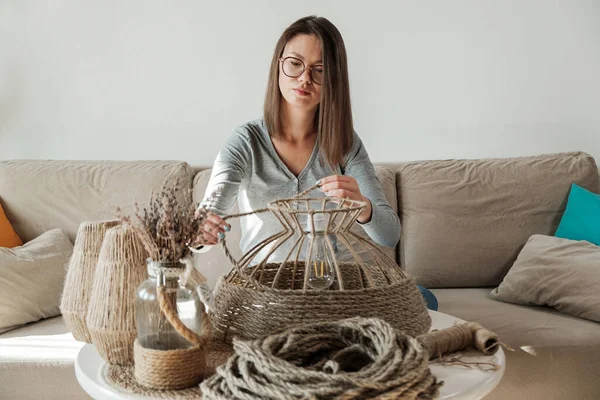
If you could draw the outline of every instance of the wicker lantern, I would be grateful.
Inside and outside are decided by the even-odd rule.
[[[281,222],[282,230],[254,246],[238,260],[231,255],[223,239],[223,248],[234,267],[228,275],[220,279],[214,293],[213,333],[215,338],[230,342],[233,337],[255,339],[298,325],[357,317],[374,317],[382,319],[411,336],[417,336],[429,330],[432,321],[415,281],[379,248],[350,230],[367,203],[359,201],[326,197],[304,197],[313,187],[296,197],[269,202],[268,208],[251,213],[227,216],[225,220],[257,213],[270,212]],[[288,256],[278,260],[271,260],[272,256],[280,248]],[[361,258],[359,254],[369,254]]]

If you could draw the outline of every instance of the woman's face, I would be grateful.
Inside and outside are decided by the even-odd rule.
[[[320,101],[323,70],[321,44],[316,35],[298,34],[287,43],[284,49],[279,65],[279,87],[282,95],[286,102],[291,106],[296,107],[309,111],[316,109]]]

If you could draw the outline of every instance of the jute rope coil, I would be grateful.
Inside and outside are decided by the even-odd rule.
[[[229,342],[234,336],[243,339],[256,339],[295,325],[355,317],[374,317],[384,319],[394,327],[414,336],[428,332],[431,322],[425,303],[414,280],[406,275],[402,269],[380,249],[350,230],[366,203],[358,201],[325,197],[313,198],[302,197],[319,186],[313,186],[293,198],[277,200],[270,203],[268,208],[256,210],[252,212],[225,216],[224,220],[270,211],[281,222],[283,230],[258,243],[238,260],[228,250],[226,238],[222,239],[223,250],[234,267],[229,274],[218,282],[214,294],[213,328],[215,337]],[[338,247],[345,246],[355,262],[342,262],[333,257],[334,283],[326,290],[312,290],[307,286],[309,271],[307,263],[300,259],[300,251],[305,240],[310,241],[306,259],[310,259],[315,230],[315,215],[320,215],[327,219],[323,236],[335,235]],[[269,257],[287,240],[294,241],[285,259],[277,262],[269,262]],[[358,257],[357,246],[367,250],[374,263],[368,264]],[[311,239],[299,222],[299,215],[313,221],[310,225]],[[253,264],[258,254],[264,250],[268,253],[264,258]],[[326,245],[331,253],[335,253],[332,245],[327,238]],[[296,239],[291,238],[297,233],[301,235]]]
[[[119,220],[110,220],[110,221],[88,222],[81,223],[78,230],[73,251],[69,261],[60,305],[60,309],[64,320],[76,340],[91,343],[92,339],[89,332],[86,321],[93,282],[100,251],[106,231],[121,224]]]
[[[413,339],[379,319],[352,318],[336,322],[317,323],[289,329],[279,334],[248,342],[234,340],[235,353],[226,364],[218,368],[215,375],[201,384],[204,399],[238,399],[242,400],[275,399],[434,399],[439,397],[439,384],[428,367],[428,353]]]
[[[470,360],[464,358],[464,354],[457,353],[469,348],[473,348],[487,356],[494,355],[501,346],[510,351],[515,351],[511,347],[501,341],[497,335],[493,332],[488,330],[476,322],[465,322],[445,329],[437,330],[418,336],[417,339],[422,346],[429,354],[429,358],[431,362],[449,366],[458,365],[470,368],[477,368],[483,371],[493,371],[497,370],[501,367],[493,360],[488,361]]]
[[[419,336],[417,339],[424,348],[428,350],[431,359],[436,358],[441,358],[445,355],[457,351],[465,349],[472,346],[485,355],[493,355],[501,345],[505,345],[501,342],[496,334],[486,329],[478,323],[474,322],[467,322],[462,324],[458,324],[442,330],[438,330]]]

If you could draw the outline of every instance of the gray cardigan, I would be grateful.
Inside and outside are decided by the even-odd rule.
[[[292,197],[314,185],[318,179],[335,174],[352,176],[357,180],[362,194],[372,202],[372,218],[368,223],[359,224],[377,244],[388,247],[393,247],[398,243],[400,235],[400,220],[386,199],[366,150],[358,135],[354,133],[352,149],[345,157],[345,167],[343,171],[339,166],[334,170],[319,157],[318,140],[307,164],[297,177],[287,167],[276,152],[263,119],[259,119],[238,127],[229,138],[226,144],[216,158],[205,194],[204,201],[216,190],[220,189],[220,194],[210,209],[223,217],[237,200],[241,214],[266,207],[269,202],[278,199]],[[273,234],[282,231],[282,224],[270,213],[263,213],[240,218],[242,236],[240,246],[244,254],[258,243]],[[293,238],[287,240],[286,245],[278,249],[272,257],[271,261],[283,259],[294,242]],[[325,196],[320,192],[312,192],[311,197]]]

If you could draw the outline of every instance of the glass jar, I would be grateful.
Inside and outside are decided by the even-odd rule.
[[[166,300],[170,303],[170,307],[175,310],[180,321],[188,328],[199,335],[202,329],[203,305],[194,289],[182,283],[181,278],[186,270],[186,265],[179,262],[159,262],[147,259],[147,270],[149,278],[138,287],[136,299],[136,316],[137,336],[139,344],[145,348],[160,350],[186,349],[195,345],[181,336],[160,309],[160,300],[158,294],[158,286],[162,284],[165,288]]]

